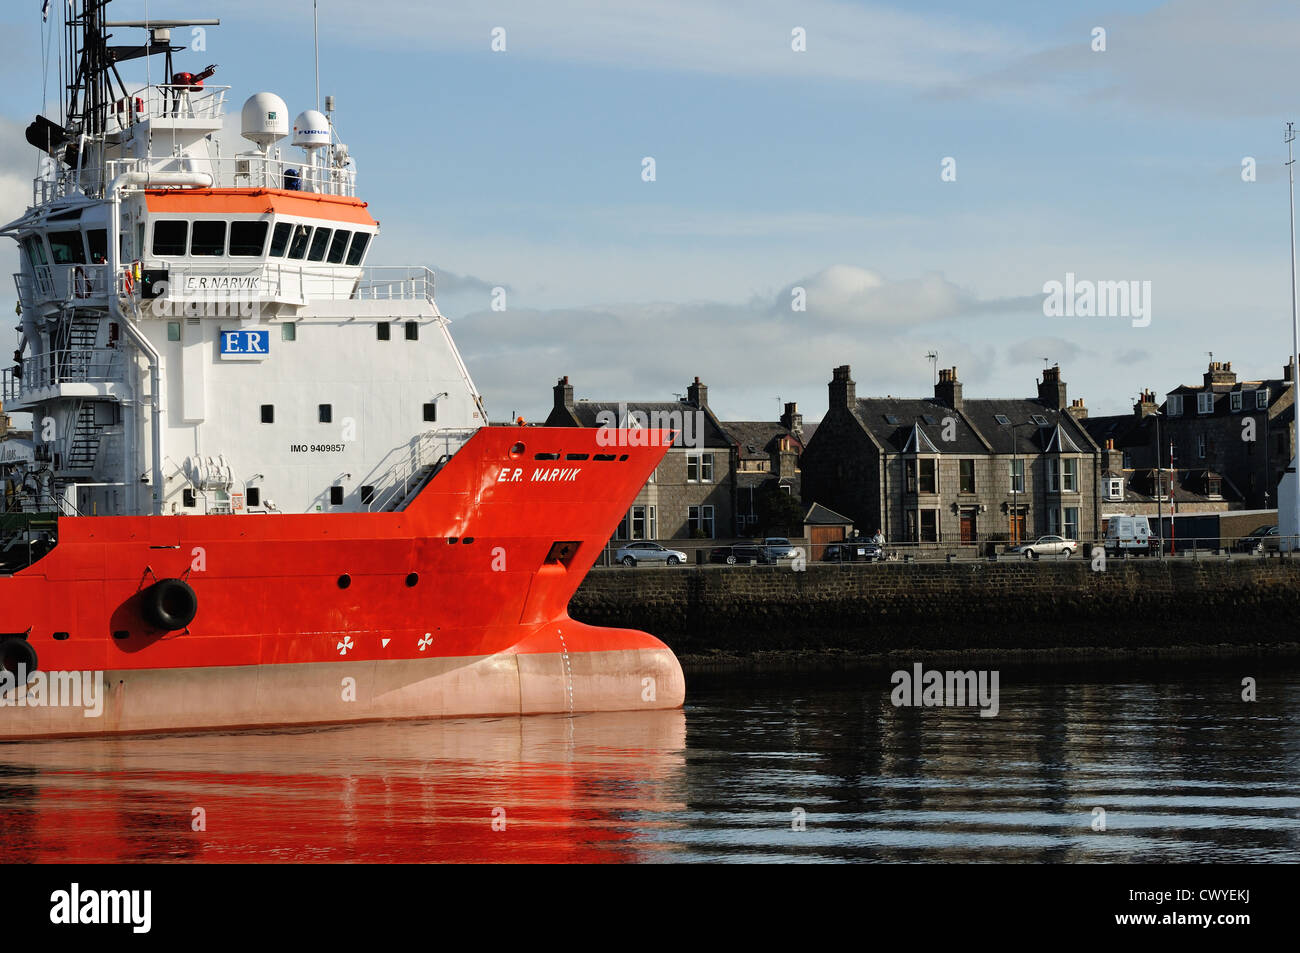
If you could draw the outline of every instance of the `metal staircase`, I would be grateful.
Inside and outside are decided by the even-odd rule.
[[[102,428],[95,423],[95,406],[87,401],[79,407],[72,436],[65,461],[65,468],[76,470],[90,470],[94,467],[101,440]]]

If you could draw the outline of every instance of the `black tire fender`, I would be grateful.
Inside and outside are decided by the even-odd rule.
[[[142,593],[142,613],[146,621],[157,628],[169,631],[184,629],[192,622],[197,613],[197,598],[193,589],[183,579],[167,578],[157,582]]]
[[[0,667],[16,675],[20,664],[28,675],[38,670],[38,657],[36,651],[24,637],[11,637],[0,641]]]

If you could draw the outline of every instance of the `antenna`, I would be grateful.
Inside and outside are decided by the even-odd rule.
[[[1040,359],[1043,359],[1045,369],[1047,369],[1051,358],[1045,357]]]
[[[313,25],[315,57],[315,80],[316,108],[318,112],[321,106],[319,72],[319,41],[318,18],[318,0],[313,0]]]
[[[1292,394],[1300,393],[1300,315],[1297,308],[1295,218],[1294,199],[1294,165],[1293,144],[1296,136],[1293,122],[1288,122],[1284,139],[1288,146],[1289,198],[1290,210],[1291,286],[1293,334]],[[1300,467],[1297,467],[1291,489],[1294,494],[1289,524],[1278,531],[1284,535],[1300,532],[1296,527],[1300,517]],[[1295,434],[1300,437],[1300,414],[1295,419]],[[1293,550],[1297,548],[1294,538],[1288,547]],[[1281,501],[1279,497],[1279,517],[1281,514]],[[1300,443],[1294,440],[1293,446]]]
[[[937,385],[937,365],[938,355],[936,351],[928,351],[925,357],[932,363],[932,385]]]

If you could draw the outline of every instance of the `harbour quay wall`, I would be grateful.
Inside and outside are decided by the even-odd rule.
[[[680,653],[832,649],[873,654],[907,647],[937,650],[1184,647],[1219,645],[1284,646],[1300,642],[1300,557],[1109,560],[1104,571],[1095,571],[1087,560],[810,565],[802,572],[783,565],[596,569],[589,573],[570,604],[570,615],[586,623],[641,629],[659,637]]]

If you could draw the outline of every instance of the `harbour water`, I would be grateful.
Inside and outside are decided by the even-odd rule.
[[[889,670],[866,668],[828,672],[721,672],[690,675],[685,711],[389,723],[290,731],[0,744],[0,862],[197,861],[413,862],[948,861],[1071,862],[1170,861],[1300,862],[1300,664],[1237,659],[1196,663],[1001,668],[997,717],[981,718],[977,708],[893,707]],[[1242,701],[1242,678],[1255,678],[1257,701]]]

